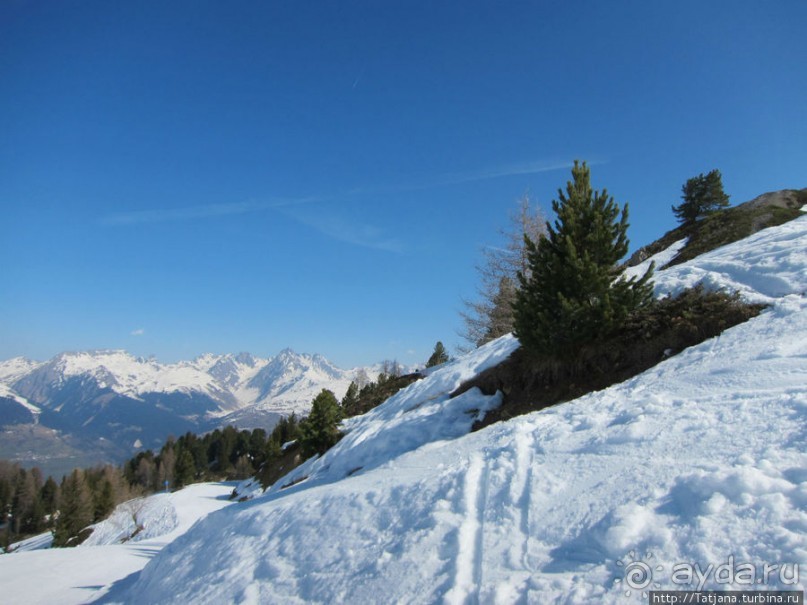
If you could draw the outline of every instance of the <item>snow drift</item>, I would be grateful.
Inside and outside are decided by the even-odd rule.
[[[122,599],[129,602],[362,603],[378,601],[410,603],[620,602],[634,588],[626,582],[625,568],[636,559],[653,555],[649,587],[698,588],[674,584],[671,571],[678,562],[699,563],[703,569],[739,560],[754,566],[777,565],[791,572],[763,577],[765,588],[804,588],[797,566],[807,564],[807,285],[807,220],[806,216],[658,274],[656,281],[659,295],[698,283],[739,290],[746,298],[772,304],[761,316],[688,350],[623,384],[468,435],[471,417],[496,401],[473,391],[451,400],[448,395],[458,382],[505,357],[517,344],[509,336],[447,366],[346,426],[349,435],[332,450],[283,479],[255,501],[210,516],[159,554]],[[746,588],[739,577],[731,587],[714,575],[699,582],[701,588]]]

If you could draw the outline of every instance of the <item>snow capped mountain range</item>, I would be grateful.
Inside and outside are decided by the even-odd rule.
[[[92,380],[97,387],[136,399],[149,393],[202,393],[217,401],[225,412],[258,405],[285,413],[304,413],[314,394],[307,398],[310,392],[328,388],[340,396],[357,374],[358,369],[342,370],[320,355],[299,354],[286,348],[276,356],[266,359],[254,357],[248,353],[217,355],[207,354],[190,361],[164,364],[117,350],[107,350],[61,354],[44,363],[18,358],[0,362],[0,384],[24,394],[33,401],[47,403],[47,394],[62,387],[72,379]]]
[[[307,409],[305,397],[313,389],[329,388],[338,394],[346,389],[358,370],[342,370],[320,355],[299,354],[286,348],[276,356],[266,359],[254,357],[248,353],[217,355],[207,354],[190,361],[166,364],[150,359],[134,356],[122,350],[107,350],[63,353],[44,363],[18,358],[0,362],[0,383],[39,403],[46,403],[48,394],[61,388],[72,379],[91,380],[99,389],[109,389],[118,394],[135,398],[152,393],[203,393],[219,403],[222,411],[226,412],[254,405],[269,407],[284,413],[303,412]]]
[[[0,438],[0,453],[4,453],[3,442],[18,425],[40,424],[84,441],[82,447],[99,439],[115,445],[123,458],[139,447],[159,447],[169,434],[179,435],[187,431],[201,431],[233,423],[240,428],[271,427],[285,414],[305,415],[314,397],[325,387],[341,398],[361,369],[342,370],[320,355],[299,354],[287,348],[273,358],[258,358],[247,353],[218,355],[206,354],[193,360],[167,364],[116,350],[63,353],[43,363],[17,357],[0,363],[0,423],[10,428]],[[361,370],[374,377],[370,368]]]

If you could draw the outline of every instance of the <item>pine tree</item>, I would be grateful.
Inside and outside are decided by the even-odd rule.
[[[43,531],[46,527],[46,516],[45,507],[38,492],[35,496],[30,509],[30,519],[29,524],[26,529],[31,533],[37,534]]]
[[[109,479],[102,479],[93,494],[94,498],[94,521],[99,521],[104,519],[114,510],[116,503],[115,495],[113,485]]]
[[[360,413],[359,403],[359,387],[355,381],[352,381],[349,386],[341,402],[341,406],[346,417],[354,416]]]
[[[729,205],[729,196],[723,191],[722,178],[720,170],[714,169],[706,175],[701,173],[696,177],[690,178],[682,187],[682,202],[679,206],[672,205],[673,213],[682,225],[692,225],[709,214]]]
[[[516,282],[517,276],[503,276],[499,282],[498,288],[491,302],[490,308],[488,312],[488,324],[483,337],[480,341],[480,345],[500,337],[513,331],[514,325],[513,305],[516,298],[517,291]]]
[[[11,505],[11,511],[14,533],[19,534],[35,532],[41,525],[41,518],[37,519],[36,515],[44,516],[39,499],[38,490],[33,473],[20,467],[15,484],[14,493]]]
[[[283,452],[281,448],[282,445],[274,435],[267,441],[264,451],[264,456],[265,460],[270,460],[278,458],[282,455]]]
[[[40,495],[44,511],[46,515],[52,515],[56,512],[58,505],[58,498],[59,490],[58,485],[53,478],[49,476],[40,491]]]
[[[187,450],[193,459],[194,473],[195,480],[202,479],[207,468],[207,448],[202,439],[200,439],[193,433],[189,431],[177,442],[181,444],[182,449]]]
[[[426,367],[429,368],[445,363],[450,359],[442,342],[438,341],[435,346],[432,354],[426,363]]]
[[[84,473],[77,468],[63,480],[59,505],[59,515],[55,525],[54,534],[54,546],[75,546],[81,542],[79,535],[84,529],[92,523],[94,510],[93,501]]]
[[[311,411],[308,416],[300,424],[300,443],[302,455],[307,458],[315,454],[321,454],[325,452],[339,440],[340,434],[338,428],[339,422],[342,418],[342,411],[334,393],[324,388],[313,401]]]
[[[8,476],[1,471],[5,469],[0,469],[0,525],[5,524],[8,513],[10,508],[13,496],[12,484]]]
[[[267,434],[265,430],[261,428],[257,428],[252,431],[250,438],[248,455],[252,465],[255,469],[259,469],[265,462],[265,450],[267,439]]]
[[[237,459],[237,455],[235,456],[239,435],[235,427],[227,425],[222,431],[218,441],[214,441],[213,446],[216,463],[215,468],[222,472],[228,473],[232,471],[234,463]]]
[[[190,484],[194,482],[196,469],[194,459],[191,453],[186,448],[181,448],[178,452],[175,464],[174,477],[175,487],[179,488]]]
[[[617,330],[629,314],[652,300],[651,269],[640,279],[625,280],[617,263],[628,251],[627,227],[628,211],[626,204],[620,215],[619,207],[605,191],[591,191],[589,167],[576,161],[572,173],[573,179],[551,204],[558,217],[546,236],[536,243],[526,237],[530,273],[519,272],[520,287],[514,307],[516,334],[525,350],[534,354],[565,359],[573,358],[582,347],[606,336]]]

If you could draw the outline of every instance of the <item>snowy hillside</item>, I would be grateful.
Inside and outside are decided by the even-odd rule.
[[[15,392],[9,386],[0,383],[0,415],[3,419],[3,423],[6,425],[28,423],[37,424],[41,411],[38,407],[32,404],[26,399]]]
[[[76,548],[43,550],[49,543],[45,535],[27,541],[17,552],[0,556],[0,585],[2,589],[2,602],[11,605],[48,605],[56,603],[63,605],[86,603],[106,594],[115,584],[120,585],[139,570],[166,545],[188,530],[197,520],[232,503],[228,498],[233,485],[225,483],[193,485],[172,494],[160,494],[120,505],[109,519],[97,525],[94,533],[86,543]],[[126,543],[119,543],[119,536],[128,530],[132,514],[144,529],[136,538]]]
[[[18,357],[0,362],[0,383],[9,384],[14,382],[32,371],[42,364],[22,357]]]
[[[460,381],[507,355],[517,344],[508,336],[446,366],[348,425],[349,435],[320,459],[307,463],[256,500],[211,515],[156,556],[126,590],[115,595],[120,602],[177,603],[374,603],[382,595],[385,602],[418,603],[625,602],[626,593],[641,600],[641,591],[655,587],[695,589],[671,573],[683,564],[712,570],[721,565],[759,570],[755,578],[734,573],[734,589],[751,588],[745,582],[768,588],[805,588],[794,572],[807,561],[807,223],[807,216],[658,274],[658,294],[703,280],[708,286],[738,289],[748,298],[773,304],[763,315],[669,359],[632,380],[570,402],[465,435],[474,416],[497,400],[472,390],[452,400],[448,395]],[[726,589],[725,577],[706,573],[700,587]],[[646,564],[649,582],[639,585],[628,572]],[[763,577],[765,564],[778,566]]]

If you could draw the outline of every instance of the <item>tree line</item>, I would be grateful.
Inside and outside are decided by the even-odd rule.
[[[120,468],[110,465],[103,465],[88,469],[76,469],[58,483],[50,476],[45,480],[39,468],[26,469],[14,462],[0,460],[0,527],[2,531],[2,546],[6,551],[14,541],[49,530],[54,533],[54,546],[65,546],[85,527],[108,516],[117,504],[138,494],[124,479]]]
[[[0,530],[4,551],[17,541],[47,531],[54,533],[53,546],[75,546],[90,534],[84,530],[90,525],[106,518],[118,504],[162,490],[177,489],[196,482],[247,478],[254,475],[257,469],[279,449],[278,439],[296,439],[297,421],[293,418],[281,420],[270,436],[264,429],[242,430],[230,426],[199,436],[189,432],[177,439],[170,437],[157,453],[150,450],[140,452],[121,466],[103,465],[86,469],[75,469],[57,482],[52,476],[45,479],[39,468],[26,469],[14,462],[0,460]]]

